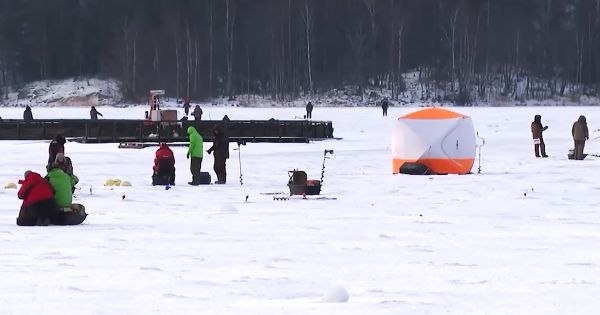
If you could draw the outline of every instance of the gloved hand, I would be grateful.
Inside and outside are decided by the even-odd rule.
[[[189,151],[186,155],[186,158],[189,159],[190,157]]]
[[[543,128],[543,132],[544,131],[548,129],[548,126],[544,126]]]
[[[586,135],[585,140],[589,140],[589,136],[587,136]]]

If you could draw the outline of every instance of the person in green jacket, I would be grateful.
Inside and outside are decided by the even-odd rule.
[[[65,171],[61,166],[65,165],[65,160],[63,154],[58,153],[55,162],[46,177],[53,188],[57,205],[61,209],[71,209],[73,189],[79,179],[74,175],[72,175]]]
[[[200,177],[201,167],[203,156],[203,137],[199,134],[195,128],[190,126],[187,130],[187,133],[190,140],[189,146],[187,154],[187,158],[190,159],[191,157],[190,168],[192,175],[192,181],[187,184],[194,185],[200,185]]]

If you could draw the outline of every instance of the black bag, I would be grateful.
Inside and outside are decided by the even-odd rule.
[[[428,167],[420,163],[412,162],[407,162],[401,165],[399,172],[403,174],[416,175],[432,175],[433,173]]]
[[[211,184],[211,176],[209,172],[200,172],[199,183],[200,184],[202,185]]]

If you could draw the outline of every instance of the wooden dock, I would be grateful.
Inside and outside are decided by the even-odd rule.
[[[211,142],[213,138],[212,129],[218,124],[222,125],[231,142],[305,143],[310,141],[319,140],[333,139],[333,127],[331,121],[288,120],[236,120],[224,121],[220,120],[153,122],[145,120],[99,120],[67,119],[63,120],[35,120],[31,122],[26,122],[22,120],[6,120],[0,121],[0,140],[52,140],[58,133],[75,141],[86,143],[120,143],[135,142],[139,143],[154,142],[187,142],[187,130],[188,126],[194,126],[207,142]]]

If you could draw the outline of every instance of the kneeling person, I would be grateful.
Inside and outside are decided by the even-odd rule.
[[[72,205],[73,187],[77,184],[78,180],[76,176],[70,174],[63,169],[64,161],[64,157],[62,154],[58,154],[55,162],[47,176],[48,180],[54,191],[55,200],[59,210],[58,215],[51,219],[51,224],[62,225],[66,224],[65,219],[66,213],[72,212]]]
[[[51,218],[55,216],[58,211],[51,185],[37,173],[30,171],[26,171],[24,175],[24,180],[18,180],[22,185],[18,193],[18,198],[23,201],[16,223],[20,226],[49,225]]]
[[[156,151],[153,169],[152,184],[155,185],[175,185],[175,162],[174,155],[172,151],[166,143],[161,143],[159,149]]]

